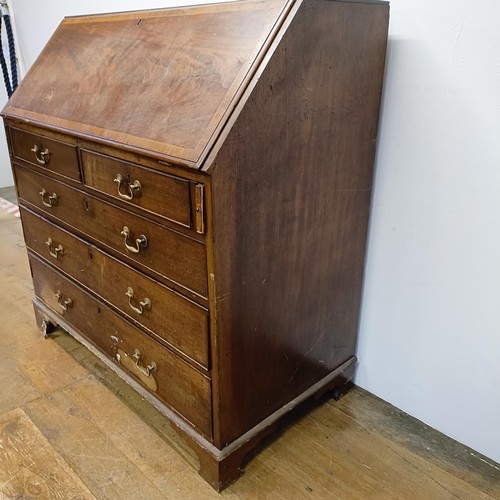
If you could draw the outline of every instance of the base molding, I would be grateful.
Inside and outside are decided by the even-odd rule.
[[[262,440],[274,432],[285,417],[300,405],[311,398],[318,398],[328,391],[332,391],[333,397],[337,399],[347,392],[353,386],[352,381],[357,360],[354,355],[323,378],[286,404],[234,441],[220,450],[204,437],[197,432],[185,421],[170,408],[157,399],[97,348],[83,335],[64,319],[35,297],[33,302],[37,324],[46,338],[59,326],[87,348],[129,385],[133,388],[145,399],[162,413],[169,421],[172,427],[181,437],[197,456],[199,461],[199,474],[217,491],[221,491],[232,483],[244,472],[243,465],[247,457],[259,444]]]

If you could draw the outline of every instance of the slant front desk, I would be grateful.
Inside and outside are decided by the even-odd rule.
[[[34,303],[38,324],[47,335],[58,325],[94,351],[169,419],[200,458],[200,474],[217,490],[235,479],[245,456],[284,414],[309,397],[326,390],[346,391],[353,374],[373,169],[388,26],[388,3],[371,1],[291,0],[260,0],[138,12],[65,18],[3,111],[35,290]]]

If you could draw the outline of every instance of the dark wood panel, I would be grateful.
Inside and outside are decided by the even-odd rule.
[[[231,106],[251,67],[284,9],[291,0],[266,0],[223,4],[192,9],[172,9],[105,16],[100,18],[88,17],[64,20],[5,108],[4,115],[25,119],[76,133],[122,144],[130,148],[151,151],[196,164],[223,119],[230,112]]]
[[[72,145],[76,147],[121,160],[132,163],[179,178],[196,182],[202,182],[207,177],[198,171],[175,163],[156,158],[151,155],[146,155],[136,152],[131,152],[125,147],[118,148],[90,138],[84,138],[77,135],[69,135],[71,131],[60,132],[48,126],[42,126],[24,122],[17,119],[4,118],[4,123],[9,127],[13,127],[26,132],[36,135],[41,135],[46,138]]]
[[[218,379],[215,383],[219,392],[220,421],[214,435],[220,434],[220,446],[229,443],[349,358],[355,350],[379,109],[387,37],[388,5],[344,3],[320,0],[308,0],[303,3],[265,70],[258,77],[256,85],[237,118],[211,168],[213,188],[216,326]]]
[[[105,156],[91,151],[81,150],[80,153],[84,184],[89,187],[108,196],[141,208],[148,212],[159,215],[190,228],[192,221],[189,181],[158,173],[131,163]]]
[[[80,174],[78,162],[77,149],[73,145],[51,139],[42,135],[32,134],[17,128],[11,127],[10,132],[13,155],[17,158],[47,170],[47,172],[52,172],[80,182]]]
[[[130,318],[147,328],[152,336],[159,338],[180,351],[205,368],[209,368],[208,347],[208,313],[206,309],[184,298],[180,295],[113,258],[92,245],[78,238],[36,215],[28,210],[21,208],[26,245],[33,251],[69,275],[103,299],[116,307]],[[141,312],[139,302],[149,298],[150,306]],[[135,296],[130,301],[127,292],[131,287]]]
[[[184,287],[202,296],[206,296],[207,281],[206,272],[206,255],[205,246],[201,243],[164,228],[127,211],[119,209],[109,204],[47,177],[40,175],[20,166],[16,165],[14,170],[20,198],[53,217],[120,253],[131,261],[142,265]],[[130,236],[127,240],[128,245],[141,250],[136,254],[126,250],[125,238],[122,234],[124,226],[130,230]],[[145,235],[148,246],[137,245],[135,241]],[[54,193],[58,199],[48,208],[49,199]],[[40,194],[43,189],[47,193],[43,198]]]
[[[210,378],[205,377],[114,313],[110,309],[87,294],[80,288],[35,257],[30,254],[30,263],[34,278],[35,294],[49,307],[62,316],[80,332],[145,387],[190,422],[197,430],[210,439],[211,431]],[[131,360],[136,349],[141,353],[138,366]],[[156,364],[156,369],[150,372],[149,376],[144,373],[145,367],[150,366],[152,361]],[[65,304],[66,310],[62,309],[61,304]]]

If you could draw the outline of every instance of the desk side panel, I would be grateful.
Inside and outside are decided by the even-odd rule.
[[[213,340],[217,382],[215,428],[216,444],[221,447],[233,441],[351,357],[355,353],[376,140],[388,28],[388,5],[309,0],[302,4],[260,75],[209,170],[212,176],[215,289],[215,328]]]

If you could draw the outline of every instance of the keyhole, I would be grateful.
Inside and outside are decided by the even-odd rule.
[[[84,199],[84,207],[86,211],[89,211],[89,203],[87,199]]]
[[[90,261],[93,261],[93,255],[91,251],[89,251],[88,256]]]

